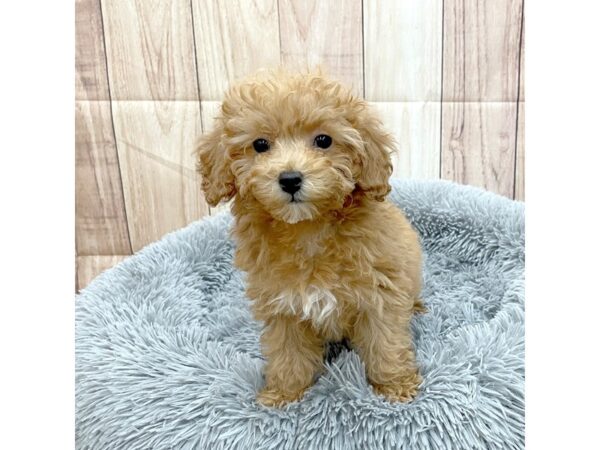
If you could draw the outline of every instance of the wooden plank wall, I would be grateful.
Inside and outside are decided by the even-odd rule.
[[[523,0],[157,0],[76,0],[76,199],[77,285],[81,289],[98,273],[167,233],[214,212],[204,201],[194,169],[192,151],[194,138],[209,128],[229,82],[261,68],[282,64],[299,69],[320,65],[374,104],[399,143],[394,162],[395,175],[412,178],[447,179],[477,186],[524,201],[524,59]]]

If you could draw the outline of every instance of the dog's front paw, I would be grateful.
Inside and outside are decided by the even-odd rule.
[[[409,402],[417,395],[422,379],[418,373],[414,373],[396,382],[388,384],[384,384],[372,383],[375,392],[380,395],[384,396],[388,401],[395,402]]]
[[[273,407],[281,407],[288,403],[299,400],[303,395],[306,389],[306,388],[296,391],[290,392],[271,387],[265,387],[257,394],[257,401],[264,406]]]

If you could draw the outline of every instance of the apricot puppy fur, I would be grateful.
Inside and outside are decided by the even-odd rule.
[[[421,253],[418,236],[400,210],[385,200],[390,188],[392,139],[367,103],[339,84],[318,73],[293,74],[277,70],[260,73],[231,87],[226,94],[213,131],[201,137],[197,148],[198,166],[206,198],[211,207],[233,198],[231,209],[235,220],[233,235],[236,241],[235,265],[247,273],[247,295],[251,299],[255,318],[265,322],[261,342],[266,362],[264,387],[257,397],[262,404],[277,406],[300,399],[324,366],[324,343],[348,338],[364,362],[368,378],[376,391],[392,401],[408,401],[416,395],[421,379],[416,365],[409,324],[414,310],[423,308],[419,298],[421,283]]]

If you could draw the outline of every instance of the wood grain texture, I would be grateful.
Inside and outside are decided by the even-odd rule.
[[[443,93],[443,101],[517,101],[518,90],[520,35],[523,0],[497,0],[491,1],[469,0],[444,0]]]
[[[523,14],[522,21],[520,52],[519,75],[519,94],[517,128],[516,161],[515,170],[515,200],[525,201],[525,18]]]
[[[519,101],[525,101],[525,18],[523,15],[522,22],[521,38],[520,51],[519,76]]]
[[[222,99],[223,93],[232,81],[252,73],[261,68],[278,66],[280,62],[279,30],[277,0],[231,0],[227,1],[211,0],[192,0],[198,73],[200,87],[201,99],[211,101]]]
[[[290,68],[304,70],[320,65],[330,76],[341,81],[352,88],[358,95],[363,95],[362,12],[361,0],[279,0],[279,15],[281,39],[281,58],[284,65]]]
[[[364,21],[365,95],[367,100],[388,102],[395,101],[439,101],[441,96],[442,34],[443,5],[441,0],[364,0]]]
[[[201,193],[199,178],[195,172],[194,143],[201,132],[200,110],[198,102],[155,102],[112,102],[113,112],[129,228],[133,250],[136,251],[145,245],[156,240],[166,233],[182,227],[208,214],[208,207]]]
[[[214,126],[214,120],[220,113],[221,101],[201,101],[201,112],[202,126],[203,132],[211,131]]]
[[[411,178],[444,178],[484,187],[509,197],[524,198],[525,33],[523,27],[523,0],[307,0],[76,0],[76,176],[77,250],[80,255],[127,254],[200,217],[228,207],[209,209],[203,200],[191,152],[201,129],[210,130],[223,93],[231,81],[263,68],[284,64],[297,68],[322,63],[332,76],[352,85],[381,111],[385,124],[396,136],[399,151],[394,157],[394,175]],[[113,120],[118,138],[114,143]]]
[[[465,184],[475,185],[511,198],[513,197],[515,163],[516,117],[517,107],[516,103],[486,103],[472,102],[470,103],[444,103],[442,107],[443,122],[442,133],[442,178]]]
[[[76,174],[76,249],[78,255],[129,254],[131,253],[118,160],[114,139],[109,101],[77,101],[75,110],[76,148],[75,170]]]
[[[521,201],[525,201],[525,102],[519,102],[518,107],[518,116],[517,135],[516,154],[515,183],[515,194],[514,198]]]
[[[381,115],[386,129],[393,133],[397,142],[396,152],[393,156],[394,171],[393,176],[406,178],[423,179],[440,179],[440,107],[438,102],[377,102],[372,104]]]
[[[109,78],[112,100],[191,100],[198,99],[198,90],[196,74],[191,12],[189,0],[154,1],[134,0],[102,0],[102,6]]]
[[[106,270],[114,266],[129,256],[127,255],[94,255],[92,256],[78,256],[76,259],[76,290],[78,291],[85,288],[92,280]]]
[[[76,52],[75,57],[76,76],[75,81],[75,94],[77,100],[109,100],[108,84],[107,77],[101,13],[99,0],[76,0],[75,7]]]

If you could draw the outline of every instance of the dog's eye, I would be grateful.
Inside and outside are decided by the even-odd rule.
[[[314,145],[322,149],[326,149],[330,147],[332,143],[332,139],[331,137],[327,135],[322,134],[317,136],[316,136],[314,140]]]
[[[260,138],[261,139],[256,139],[253,143],[253,147],[257,153],[260,153],[268,151],[270,147],[269,143],[266,139]]]

